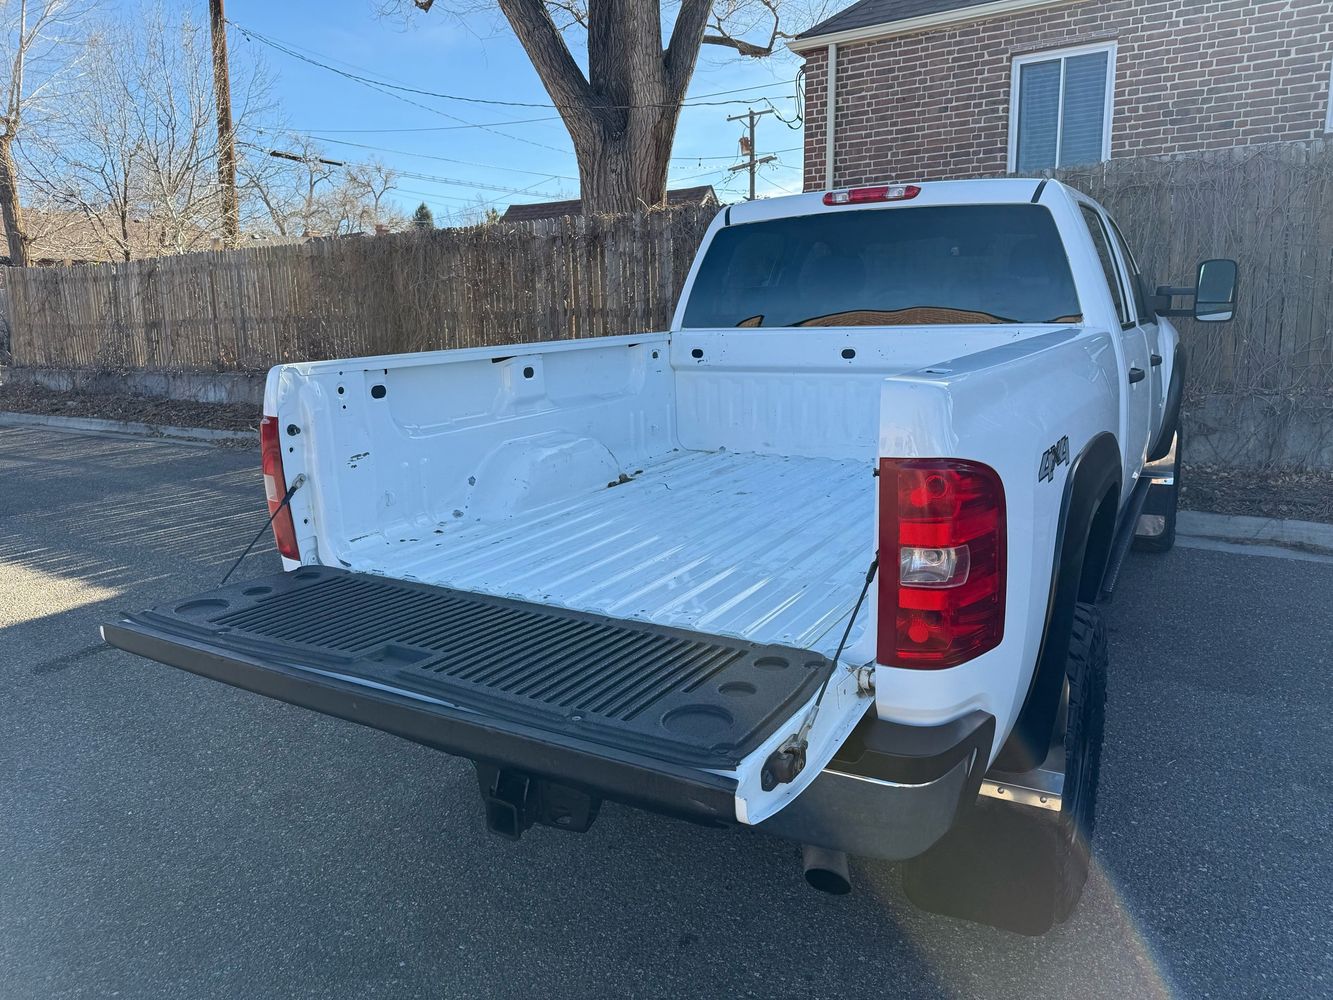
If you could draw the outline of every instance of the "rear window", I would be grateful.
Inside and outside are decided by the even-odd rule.
[[[845,211],[737,225],[718,231],[703,259],[685,310],[683,325],[688,328],[1079,322],[1081,315],[1069,264],[1050,211],[1035,205],[980,205]]]

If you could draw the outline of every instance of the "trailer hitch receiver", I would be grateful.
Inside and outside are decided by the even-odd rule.
[[[525,831],[536,823],[572,832],[586,832],[597,816],[601,800],[580,790],[534,777],[519,771],[477,762],[476,770],[484,807],[487,828],[492,832],[517,841]]]

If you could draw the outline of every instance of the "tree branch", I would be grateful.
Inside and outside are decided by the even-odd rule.
[[[781,14],[779,8],[780,0],[757,0],[759,6],[763,8],[771,19],[771,30],[767,44],[761,45],[733,36],[727,28],[728,15],[715,13],[709,26],[711,32],[703,35],[701,43],[731,48],[741,55],[758,59],[769,56],[773,53],[778,37],[790,39],[795,36],[780,31]],[[742,9],[738,6],[731,9],[730,14],[735,15]]]
[[[683,95],[692,76],[707,22],[713,6],[712,0],[683,0],[663,59],[673,100],[679,100]]]
[[[545,4],[540,0],[498,0],[498,4],[526,52],[547,91],[572,134],[588,129],[588,113],[597,102],[587,80],[570,53]]]
[[[773,48],[773,40],[766,46],[762,46],[739,39],[724,35],[711,35],[705,34],[701,40],[701,44],[715,45],[731,48],[741,55],[749,57],[760,58],[771,55]]]

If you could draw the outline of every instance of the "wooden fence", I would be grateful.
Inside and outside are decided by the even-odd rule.
[[[630,216],[568,219],[531,227],[503,225],[196,254],[111,265],[16,270],[6,275],[13,365],[110,370],[258,371],[277,362],[645,331],[665,327],[711,211],[687,209]],[[1188,284],[1200,258],[1233,256],[1241,262],[1241,307],[1232,325],[1179,324],[1190,356],[1191,384],[1202,391],[1295,391],[1333,386],[1333,149],[1295,143],[1165,158],[1120,160],[1059,175],[1106,205],[1124,229],[1151,281]]]
[[[1228,256],[1240,262],[1240,307],[1232,324],[1204,324],[1177,319],[1189,357],[1190,384],[1197,392],[1288,392],[1333,387],[1333,145],[1318,141],[1246,147],[1212,153],[1114,160],[1089,168],[1059,171],[1059,177],[1103,203],[1125,233],[1147,278],[1158,284],[1192,285],[1198,260]]]
[[[113,264],[13,270],[7,276],[13,365],[106,370],[259,371],[279,362],[637,332],[666,328],[692,258],[715,211],[691,208],[618,217],[568,218],[551,222],[312,241],[302,244],[199,253]]]

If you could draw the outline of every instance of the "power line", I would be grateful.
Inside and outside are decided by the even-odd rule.
[[[460,202],[469,207],[484,207],[492,205],[504,198],[503,194],[489,199],[479,200],[480,196],[469,198],[456,195],[444,195],[429,193],[405,188],[393,187],[392,191],[421,197],[430,200],[443,200]],[[520,189],[511,193],[535,196],[533,197],[543,196],[538,192],[533,192],[530,188],[538,185],[534,184],[524,189]],[[548,197],[547,200],[555,200]]]
[[[510,120],[494,123],[476,123],[411,99],[387,89],[388,84],[381,84],[369,79],[355,78],[364,85],[385,96],[460,124],[454,126],[438,127],[438,131],[477,128],[492,134],[565,155],[571,155],[569,151],[519,136],[512,135],[495,127],[501,125],[524,124],[560,120],[558,115],[524,120]],[[229,21],[249,40],[255,40],[243,29]],[[321,65],[298,55],[297,57],[317,65]],[[335,72],[341,72],[329,66]]]
[[[384,95],[460,124],[453,126],[439,127],[439,131],[448,131],[475,128],[499,136],[551,151],[568,155],[568,151],[529,139],[504,132],[493,126],[498,124],[509,125],[561,120],[558,115],[538,118],[497,123],[476,123],[395,93],[373,83],[367,83],[371,88]]]
[[[490,184],[482,182],[404,170],[394,170],[398,176],[438,183],[476,189],[482,189],[513,194],[523,194],[531,192],[531,188],[536,187],[550,180],[561,179],[552,174],[544,175],[537,181],[525,188],[519,188]],[[242,145],[268,155],[299,162],[307,162],[306,158],[297,154],[265,149],[252,143],[242,142]],[[534,196],[552,200],[560,199],[563,195],[556,193],[532,192]],[[351,162],[346,162],[339,165],[346,167],[370,167],[370,164]],[[332,165],[331,161],[321,161]]]
[[[669,185],[679,184],[683,182],[727,173],[730,169],[726,167],[719,167],[699,173],[675,177],[668,180]]]
[[[328,137],[316,134],[309,134],[309,138],[320,141],[369,150],[382,153],[416,157],[457,164],[474,166],[486,169],[520,173],[544,177],[575,181],[580,178],[568,175],[559,175],[546,171],[535,171],[446,157],[440,155],[392,149]]]
[[[733,161],[737,158],[735,154],[727,155],[689,156],[679,156],[671,157],[672,160],[684,162],[690,162],[708,160],[729,160]],[[799,146],[778,150],[773,150],[775,154],[780,153],[800,151],[804,148]]]
[[[508,107],[561,109],[580,107],[576,105],[562,105],[549,102],[528,102],[472,97],[435,91],[378,80],[342,69],[308,55],[287,44],[229,20],[229,24],[234,27],[246,38],[261,43],[291,57],[360,83],[379,88],[386,88],[420,96],[477,104]],[[772,89],[786,84],[758,84],[750,86],[701,95],[695,99],[681,102],[653,102],[641,104],[605,105],[606,110],[626,110],[644,108],[715,106],[750,103],[754,98],[714,101],[702,99],[757,90]]]
[[[555,178],[550,176],[542,178],[526,188],[517,188],[510,186],[497,185],[464,179],[452,178],[409,171],[394,171],[401,177],[443,184],[447,184],[511,194],[527,193],[530,189]],[[555,193],[534,192],[534,196],[552,200],[561,199],[561,194]]]
[[[576,176],[555,174],[548,171],[536,171],[456,158],[385,147],[339,139],[313,132],[303,132],[296,130],[282,130],[281,134],[300,135],[312,140],[337,144],[395,156],[410,156],[463,165],[475,166],[483,169],[525,174],[571,181],[579,181]],[[672,161],[686,163],[702,162],[708,160],[736,160],[736,155],[671,156]],[[722,167],[691,176],[700,177],[721,172]],[[780,153],[800,151],[804,147],[790,147],[773,152]],[[270,132],[274,130],[258,129],[262,132]]]
[[[308,131],[324,133],[354,134],[359,133],[368,134],[409,133],[451,131],[469,128],[489,128],[493,126],[504,125],[527,124],[562,120],[557,116],[483,123],[469,123],[465,125],[387,128],[343,128],[339,129],[319,128]],[[438,109],[427,108],[423,105],[415,105],[431,111],[442,114]],[[305,135],[306,130],[295,130]],[[520,138],[513,136],[506,136],[510,138]],[[560,152],[567,152],[564,150],[554,150]]]
[[[330,142],[348,145],[359,145],[348,141],[329,138],[335,134],[368,134],[423,133],[458,130],[469,127],[483,127],[479,124],[467,126],[441,126],[386,128],[324,128],[283,130]],[[719,160],[735,160],[735,155],[683,155],[670,156],[671,161],[688,162]],[[496,124],[521,124],[561,120],[556,116],[550,117],[512,121]],[[403,152],[407,155],[426,155],[391,150],[366,144],[363,148],[380,150],[384,152]],[[803,145],[773,151],[779,153],[802,151]],[[480,166],[493,167],[489,164],[473,164]]]

